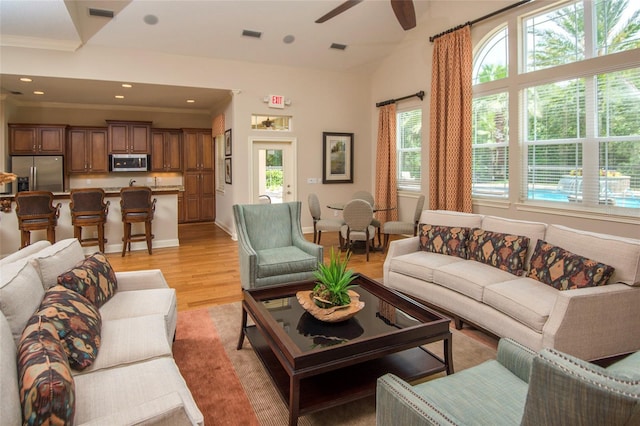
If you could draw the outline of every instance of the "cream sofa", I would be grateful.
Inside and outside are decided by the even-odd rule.
[[[640,288],[634,287],[640,284],[640,240],[582,231],[558,225],[513,220],[497,217],[446,211],[424,210],[420,219],[421,224],[476,228],[508,234],[525,236],[530,239],[525,265],[526,270],[538,238],[576,254],[612,266],[615,270],[607,285],[566,290],[560,290],[526,276],[518,276],[479,261],[419,250],[419,237],[392,241],[384,265],[384,284],[422,301],[454,318],[457,329],[465,322],[477,326],[499,337],[509,337],[537,351],[545,347],[554,348],[585,360],[595,360],[640,350]]]
[[[203,418],[172,356],[172,344],[176,328],[177,312],[175,290],[169,287],[160,270],[117,272],[117,291],[99,310],[102,321],[99,351],[93,364],[81,371],[71,370],[75,392],[75,408],[74,425],[129,425],[133,424],[188,425],[202,425]],[[18,368],[16,363],[17,343],[28,320],[38,308],[47,289],[56,283],[58,275],[70,269],[78,262],[84,259],[83,249],[76,239],[66,239],[51,245],[47,242],[36,243],[0,260],[0,408],[1,424],[10,426],[23,424],[23,418],[19,392]]]

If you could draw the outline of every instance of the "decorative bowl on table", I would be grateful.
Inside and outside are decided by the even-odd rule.
[[[324,308],[318,306],[315,299],[312,295],[313,291],[300,291],[295,294],[301,306],[315,318],[321,321],[328,322],[339,322],[347,320],[351,318],[364,308],[365,304],[360,298],[359,294],[352,290],[347,290],[351,300],[349,304],[340,306],[335,306]]]

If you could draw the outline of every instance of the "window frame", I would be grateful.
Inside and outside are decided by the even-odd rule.
[[[424,112],[422,107],[415,103],[409,103],[401,108],[396,108],[396,187],[399,192],[406,192],[419,193],[422,189],[422,175],[423,171],[422,164],[420,166],[420,179],[416,182],[410,183],[405,179],[401,179],[401,153],[406,152],[418,153],[418,158],[421,159],[422,155],[422,146],[424,139]],[[420,135],[420,148],[402,148],[401,145],[400,115],[404,113],[412,112],[415,111],[419,111],[420,113],[421,128],[419,133]]]

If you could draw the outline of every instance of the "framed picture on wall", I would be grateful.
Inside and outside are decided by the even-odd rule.
[[[225,158],[225,183],[228,184],[232,184],[232,165],[231,158]]]
[[[323,184],[334,183],[353,183],[353,155],[354,133],[343,133],[323,132]]]
[[[225,156],[231,156],[232,154],[232,131],[233,130],[229,129],[225,131]]]

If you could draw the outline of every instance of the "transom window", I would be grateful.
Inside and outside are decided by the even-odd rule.
[[[497,29],[478,49],[474,61],[473,139],[473,198],[501,198],[560,207],[605,211],[623,215],[637,215],[640,210],[640,70],[638,58],[640,54],[640,2],[624,0],[566,1],[559,6],[513,20]],[[507,54],[509,48],[497,47],[502,45],[516,47],[523,64],[510,63]],[[521,28],[521,37],[510,37],[506,28]],[[509,162],[517,165],[521,173],[509,176]],[[520,116],[509,125],[508,112]],[[519,153],[519,158],[510,158],[511,153]]]

